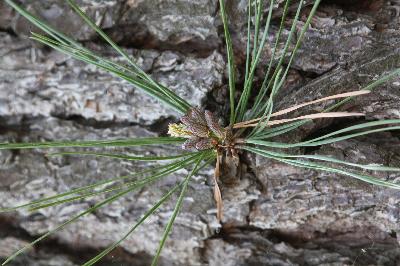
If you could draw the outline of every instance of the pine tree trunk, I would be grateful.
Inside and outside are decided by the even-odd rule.
[[[224,201],[224,218],[222,226],[217,222],[212,190],[212,168],[203,170],[190,185],[186,200],[162,255],[161,265],[399,265],[400,192],[372,186],[343,176],[297,168],[255,156],[242,154],[241,172],[235,173],[236,181],[221,187]],[[81,140],[152,136],[166,133],[168,123],[178,120],[177,114],[117,78],[30,41],[26,36],[35,29],[2,2],[0,9],[0,141]],[[137,60],[142,68],[190,102],[221,114],[227,114],[227,81],[223,33],[216,0],[147,0],[109,1],[79,1],[102,27]],[[400,67],[400,6],[397,1],[341,1],[329,0],[322,3],[289,74],[288,80],[277,98],[276,109],[335,94],[360,89],[392,70]],[[123,175],[142,166],[104,158],[67,156],[44,156],[50,151],[28,150],[24,151],[0,151],[0,207],[11,206],[104,179]],[[16,260],[13,265],[80,265],[124,234],[147,208],[186,175],[183,171],[150,187],[133,193],[69,226]],[[340,110],[365,112],[367,117],[356,119],[323,119],[305,126],[295,133],[285,136],[281,141],[291,141],[304,139],[367,120],[400,119],[400,78],[396,77],[370,93],[342,106]],[[74,214],[84,210],[102,197],[93,198],[30,213],[16,212],[0,215],[0,258],[5,258],[15,250]],[[353,162],[400,166],[400,141],[398,132],[389,132],[294,152],[330,155]],[[176,201],[176,196],[100,265],[149,265]],[[119,58],[60,0],[32,1],[23,0],[26,5],[57,27],[112,58]],[[243,73],[245,57],[246,20],[245,1],[229,0],[227,6],[239,72]],[[298,114],[320,111],[327,105],[314,105]],[[389,180],[398,180],[399,174],[385,175],[375,172],[377,176]],[[271,44],[280,19],[278,14],[270,34]],[[271,51],[267,44],[262,65],[267,65]],[[258,69],[256,79],[260,83],[265,69]],[[151,148],[154,154],[166,153],[163,148]],[[306,1],[303,17],[307,15],[311,1]],[[282,9],[282,1],[277,1],[277,14]],[[299,1],[292,1],[294,8]]]

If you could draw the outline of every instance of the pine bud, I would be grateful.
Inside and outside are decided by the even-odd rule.
[[[213,148],[213,145],[211,139],[205,138],[200,139],[198,142],[197,142],[195,147],[196,147],[197,150],[205,150]]]
[[[222,139],[223,139],[225,134],[225,130],[219,125],[217,119],[214,117],[213,113],[209,111],[205,111],[205,117],[207,124],[208,128],[214,133],[217,138]]]
[[[198,123],[191,118],[187,115],[185,115],[181,117],[181,121],[191,133],[196,136],[205,138],[209,137],[209,131],[206,125],[201,125],[203,124]]]
[[[182,149],[185,150],[190,150],[196,148],[196,144],[199,140],[199,138],[195,137],[188,139],[182,144]]]
[[[185,125],[181,124],[177,124],[173,123],[174,124],[169,124],[169,127],[168,134],[173,137],[185,137],[187,138],[192,136],[193,134],[187,129]]]
[[[203,124],[201,125],[207,126],[206,118],[205,117],[204,112],[203,112],[198,108],[191,108],[188,113],[188,116],[193,119],[193,121],[197,122],[199,124]]]

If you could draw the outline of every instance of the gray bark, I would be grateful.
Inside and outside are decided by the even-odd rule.
[[[242,170],[233,184],[222,186],[225,213],[222,224],[217,223],[211,183],[213,168],[206,168],[193,178],[182,209],[162,254],[161,265],[398,265],[400,258],[399,243],[400,193],[394,190],[376,187],[342,176],[298,168],[244,153]],[[0,142],[55,140],[80,140],[130,138],[165,134],[168,122],[178,120],[178,114],[117,78],[27,40],[31,26],[2,2],[0,8]],[[227,108],[225,51],[217,1],[130,0],[126,1],[78,1],[111,37],[124,46],[145,71],[193,104],[215,110],[220,114],[226,114]],[[343,4],[339,1],[326,1],[320,7],[289,74],[288,81],[277,98],[277,110],[299,103],[342,92],[360,89],[381,76],[400,66],[399,42],[400,38],[397,1],[358,1]],[[117,177],[149,166],[103,158],[67,156],[45,156],[55,150],[0,151],[0,207],[9,207],[108,178]],[[10,265],[78,265],[84,262],[121,237],[149,207],[188,173],[184,170],[163,179],[155,184],[132,193],[70,225],[16,260]],[[33,212],[19,211],[0,215],[0,258],[4,258],[36,237],[103,199],[104,195]],[[293,141],[319,135],[344,126],[377,119],[400,119],[400,78],[396,77],[368,94],[344,105],[341,110],[366,112],[366,117],[361,119],[325,119],[312,122],[279,140]],[[352,162],[400,166],[399,135],[395,131],[295,152],[330,155]],[[153,217],[98,265],[149,265],[178,196],[175,195]],[[63,31],[113,59],[122,60],[97,37],[61,0],[22,1],[25,5]],[[239,70],[244,66],[246,1],[231,0],[227,4]],[[153,147],[145,150],[116,148],[108,151],[156,154],[173,154],[179,152],[179,147]],[[331,102],[303,109],[292,115],[306,114],[322,110]],[[396,181],[400,175],[374,172],[380,178]],[[279,19],[277,15],[269,39],[273,42]],[[262,64],[268,64],[271,48],[267,45]],[[260,82],[264,69],[258,69],[256,81]],[[282,1],[277,1],[277,13],[282,9]],[[301,20],[307,15],[307,6]]]

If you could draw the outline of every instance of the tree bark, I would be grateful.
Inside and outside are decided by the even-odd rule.
[[[244,153],[241,171],[235,184],[221,186],[224,203],[224,218],[222,224],[217,222],[212,190],[213,168],[207,168],[194,177],[161,259],[161,265],[398,265],[400,258],[398,233],[400,229],[399,192],[369,185],[343,176],[297,168]],[[177,121],[179,115],[117,78],[27,40],[27,34],[34,28],[2,2],[0,8],[0,142],[13,142],[68,139],[75,140],[130,138],[166,134],[168,122]],[[195,105],[205,107],[220,114],[227,113],[227,79],[222,27],[217,0],[111,1],[80,1],[87,12],[99,22],[101,27],[130,53],[145,71]],[[360,89],[400,66],[399,4],[395,1],[323,1],[289,72],[288,80],[276,99],[276,110],[334,94]],[[16,260],[10,265],[80,265],[121,237],[158,199],[184,177],[187,171],[180,171],[150,186],[134,192],[70,225]],[[146,164],[131,164],[105,158],[66,156],[45,156],[55,150],[0,151],[0,207],[9,207],[108,178],[120,176],[150,166]],[[0,215],[0,258],[5,258],[19,247],[106,197],[104,195],[33,212],[19,211]],[[292,142],[323,134],[345,126],[378,119],[400,119],[400,78],[396,77],[375,89],[371,94],[359,97],[343,106],[339,110],[366,112],[365,119],[324,119],[309,123],[294,133],[284,136],[279,140]],[[327,155],[353,162],[400,166],[400,142],[398,132],[388,132],[295,152]],[[149,265],[179,195],[175,195],[152,218],[99,265]],[[60,0],[21,1],[27,7],[88,46],[116,60],[122,60],[110,49]],[[227,3],[239,73],[243,70],[245,57],[246,17],[245,1],[232,0]],[[290,116],[320,112],[331,102],[303,108]],[[175,154],[179,149],[155,147],[145,150],[150,154]],[[298,27],[302,26],[313,2],[307,0]],[[275,15],[269,37],[272,44],[280,17]],[[400,175],[374,172],[379,178],[396,181]],[[272,48],[267,44],[261,66],[268,63]],[[259,68],[256,77],[256,84],[261,83],[265,68]],[[114,149],[111,151],[139,153],[139,149]],[[288,32],[288,25],[278,46],[282,48]],[[282,1],[276,1],[276,14],[282,11]],[[239,74],[238,88],[244,78]],[[291,11],[299,1],[293,1]],[[294,17],[290,11],[288,22]]]

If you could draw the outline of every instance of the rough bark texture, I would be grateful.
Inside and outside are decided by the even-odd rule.
[[[397,265],[400,261],[400,192],[371,186],[342,176],[296,168],[252,155],[243,155],[245,163],[234,185],[222,186],[225,216],[222,224],[217,223],[210,179],[212,168],[204,170],[191,181],[183,207],[162,255],[161,265]],[[12,142],[67,139],[76,140],[105,139],[159,135],[165,133],[167,123],[177,119],[177,114],[115,77],[31,42],[26,35],[33,28],[1,1],[0,11],[0,142]],[[225,51],[217,0],[101,0],[79,2],[92,17],[137,60],[144,70],[195,105],[205,106],[222,114],[227,112]],[[323,1],[295,61],[284,89],[277,98],[277,109],[336,93],[359,89],[381,76],[400,66],[399,1],[332,1]],[[101,179],[119,176],[146,166],[102,158],[84,157],[45,157],[52,150],[0,151],[0,207],[7,207],[88,184]],[[67,227],[16,260],[10,265],[79,265],[122,236],[145,210],[188,172],[181,171],[147,188],[132,193]],[[105,197],[99,197],[32,212],[21,211],[0,215],[0,258],[5,258],[15,250],[70,217]],[[342,109],[367,112],[365,119],[318,120],[285,137],[286,142],[302,139],[366,120],[400,117],[400,78],[396,78],[377,88],[374,92],[346,104]],[[311,154],[326,154],[354,162],[370,162],[400,167],[400,144],[398,132],[372,135],[300,152]],[[176,196],[99,265],[149,265],[163,231],[174,207]],[[122,60],[103,44],[99,39],[61,0],[31,1],[20,1],[64,32],[74,35],[78,40],[112,58]],[[244,68],[246,1],[233,0],[227,2],[239,70]],[[146,151],[150,154],[173,154],[178,150],[156,147]],[[325,104],[306,108],[302,113],[323,110]],[[399,175],[373,173],[388,180],[397,180]],[[270,38],[272,42],[280,18],[276,15]],[[267,46],[263,63],[267,64],[271,50]],[[281,1],[276,1],[277,13],[281,10]],[[307,6],[302,15],[303,21],[309,10]],[[259,69],[257,76],[262,77],[263,69]]]

